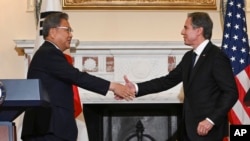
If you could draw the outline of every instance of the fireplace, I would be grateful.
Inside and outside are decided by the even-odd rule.
[[[176,135],[181,116],[182,110],[182,104],[172,103],[136,103],[123,104],[119,103],[115,104],[111,103],[105,103],[101,104],[84,104],[84,113],[89,137],[89,141],[176,141]]]
[[[115,101],[113,93],[108,93],[107,96],[102,96],[79,88],[80,97],[83,104],[83,108],[89,137],[89,141],[168,141],[173,141],[175,138],[181,116],[182,102],[183,96],[181,83],[173,88],[166,91],[137,98],[132,101]],[[185,46],[182,41],[86,41],[72,40],[70,52],[73,59],[75,67],[82,71],[86,71],[92,74],[115,82],[124,83],[123,76],[126,74],[132,82],[141,82],[165,75],[175,67],[180,61],[185,52],[191,49],[191,47]],[[28,69],[29,62],[33,55],[34,40],[15,40],[16,46],[19,55],[24,54],[25,68]],[[220,40],[214,41],[215,44],[220,45]]]

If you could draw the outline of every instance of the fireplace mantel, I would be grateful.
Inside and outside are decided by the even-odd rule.
[[[123,76],[127,75],[132,82],[140,82],[164,75],[165,75],[178,64],[185,52],[191,49],[191,47],[183,45],[183,41],[81,41],[75,38],[71,43],[70,53],[74,61],[74,66],[82,71],[86,71],[94,75],[113,81],[124,83]],[[113,93],[109,92],[106,96],[102,96],[83,89],[79,88],[81,99],[83,103],[181,103],[182,101],[181,97],[182,93],[182,84],[180,84],[169,90],[156,94],[149,95],[141,97],[129,102],[121,100],[121,101],[114,100]],[[32,59],[35,41],[33,40],[13,40],[16,44],[16,49],[24,53],[26,64],[25,68],[27,69],[31,57]],[[213,40],[214,43],[220,46],[220,40]]]

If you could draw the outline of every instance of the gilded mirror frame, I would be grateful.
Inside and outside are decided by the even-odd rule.
[[[100,10],[104,9],[113,10],[133,10],[148,9],[154,10],[152,9],[159,10],[190,10],[195,9],[195,10],[199,9],[206,10],[215,10],[217,9],[216,4],[216,0],[62,0],[62,5],[63,9],[68,10],[80,10],[95,9]]]

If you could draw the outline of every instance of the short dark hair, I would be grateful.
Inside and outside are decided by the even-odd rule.
[[[203,12],[192,12],[194,13],[189,13],[188,16],[189,17],[191,18],[193,28],[203,27],[203,35],[205,39],[209,39],[210,40],[212,36],[213,23],[210,17],[207,13]]]
[[[43,23],[43,28],[42,32],[44,40],[49,34],[49,30],[52,28],[54,28],[60,26],[61,20],[63,19],[68,20],[68,18],[69,18],[67,13],[59,12],[56,12],[49,14],[45,19]]]

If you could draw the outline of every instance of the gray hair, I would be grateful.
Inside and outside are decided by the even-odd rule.
[[[49,30],[52,28],[55,28],[59,26],[60,26],[61,20],[63,19],[68,20],[68,18],[69,18],[67,13],[59,12],[54,12],[56,13],[49,14],[45,19],[43,23],[43,30],[42,32],[44,40],[49,34]]]
[[[209,39],[210,40],[212,36],[213,23],[210,17],[207,13],[203,12],[192,12],[194,13],[189,13],[188,16],[189,17],[191,18],[193,28],[197,28],[202,27],[204,32],[203,31],[203,35],[205,39]]]

